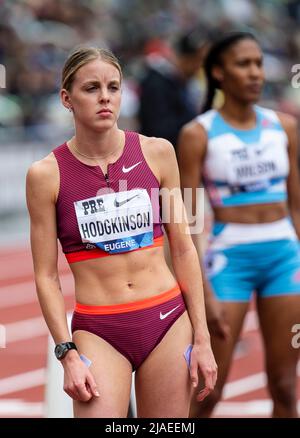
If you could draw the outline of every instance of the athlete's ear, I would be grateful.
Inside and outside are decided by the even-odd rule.
[[[70,110],[72,109],[72,105],[71,100],[69,93],[65,88],[61,89],[60,94],[61,101],[65,108],[69,109]]]
[[[223,81],[224,77],[223,70],[221,66],[217,65],[214,65],[212,69],[212,77],[220,83]]]

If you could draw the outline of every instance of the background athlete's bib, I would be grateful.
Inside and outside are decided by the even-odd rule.
[[[276,159],[274,159],[274,152],[268,144],[263,146],[260,150],[256,144],[250,144],[239,151],[234,151],[229,154],[228,153],[227,172],[228,183],[232,186],[237,186],[244,187],[246,191],[253,191],[266,189],[269,187],[271,179],[277,176],[278,172]]]
[[[153,244],[153,217],[151,201],[146,189],[136,189],[134,190],[106,194],[78,201],[74,203],[77,220],[80,233],[83,242],[88,242],[96,245],[103,250],[112,254],[126,252],[140,248],[149,246]]]

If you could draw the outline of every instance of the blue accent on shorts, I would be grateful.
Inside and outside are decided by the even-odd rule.
[[[275,240],[262,242],[237,245],[226,249],[207,252],[205,258],[205,266],[206,274],[216,295],[220,301],[225,301],[248,302],[252,296],[252,292],[255,291],[259,297],[267,297],[292,294],[300,294],[300,247],[298,241],[290,240]]]

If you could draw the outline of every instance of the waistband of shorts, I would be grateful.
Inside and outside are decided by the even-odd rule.
[[[235,245],[281,240],[296,240],[297,236],[290,217],[288,216],[273,222],[248,224],[240,223],[230,223],[214,222],[212,228],[209,245],[211,249],[223,249]]]
[[[182,294],[179,286],[177,283],[175,286],[167,291],[157,295],[142,300],[120,304],[100,306],[85,305],[78,303],[76,303],[74,311],[81,314],[96,315],[116,314],[128,312],[150,308],[164,303]]]
[[[68,262],[69,263],[73,263],[90,259],[101,258],[115,255],[116,254],[111,254],[98,248],[94,248],[96,249],[87,250],[83,250],[67,253],[65,253],[65,256]],[[146,247],[138,248],[134,250],[130,252],[145,250],[157,247],[163,246],[164,244],[164,236],[162,235],[160,236],[155,238],[152,245]],[[123,254],[125,253],[118,253],[118,255]]]

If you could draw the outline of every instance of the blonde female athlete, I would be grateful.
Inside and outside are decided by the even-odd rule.
[[[201,275],[197,260],[197,255],[184,221],[175,221],[173,217],[184,212],[179,187],[179,174],[173,147],[166,140],[141,136],[137,133],[120,131],[117,124],[120,109],[122,73],[117,59],[109,51],[89,47],[75,50],[66,61],[63,71],[61,97],[63,105],[74,113],[75,133],[73,138],[56,148],[45,158],[31,166],[27,178],[27,198],[31,221],[31,241],[37,291],[44,317],[56,344],[55,353],[64,367],[64,389],[74,400],[74,413],[76,417],[125,417],[128,409],[131,385],[132,371],[136,371],[137,412],[139,417],[188,417],[192,385],[198,385],[198,372],[204,376],[205,386],[197,397],[202,401],[214,387],[217,373],[205,317]],[[68,330],[57,268],[57,239],[59,239],[75,280],[76,305],[72,322],[72,338]],[[176,280],[169,270],[163,256],[163,235],[158,191],[163,188],[174,193],[170,198],[169,221],[164,224],[170,242]]]
[[[300,321],[300,256],[298,240],[300,236],[300,197],[297,161],[297,125],[293,117],[255,105],[260,95],[264,79],[263,61],[260,47],[252,33],[229,33],[210,47],[205,64],[205,69],[208,82],[208,96],[203,114],[182,129],[179,150],[179,156],[182,186],[195,189],[202,178],[206,187],[214,213],[214,222],[208,250],[204,262],[208,288],[212,289],[220,303],[223,311],[219,312],[219,322],[215,327],[224,327],[224,320],[228,322],[232,334],[225,339],[212,331],[213,348],[219,368],[218,381],[215,390],[202,404],[192,403],[191,416],[208,416],[221,396],[231,362],[232,356],[253,291],[256,291],[256,302],[264,344],[268,387],[274,403],[273,417],[297,417],[297,403],[296,398],[297,375],[296,371],[299,351],[292,346],[292,326]],[[216,88],[222,89],[226,100],[220,110],[210,109]]]

